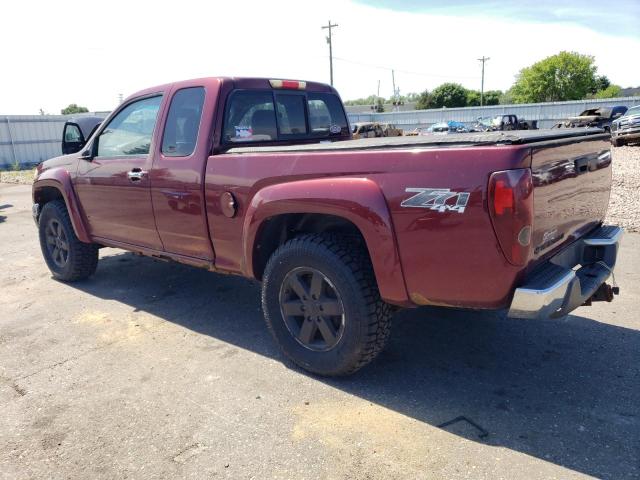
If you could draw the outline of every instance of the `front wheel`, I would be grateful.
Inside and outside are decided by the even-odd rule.
[[[272,256],[267,264],[263,278],[262,303],[267,325],[284,354],[301,367],[311,372],[328,376],[348,375],[356,371],[374,359],[384,347],[390,333],[392,307],[381,299],[371,264],[364,247],[356,247],[344,237],[322,234],[306,234],[291,240],[280,247]]]
[[[81,242],[76,236],[64,202],[60,200],[47,202],[43,208],[38,222],[40,243],[42,252],[48,267],[55,278],[64,281],[74,281],[86,278],[96,271],[99,254],[97,245]]]

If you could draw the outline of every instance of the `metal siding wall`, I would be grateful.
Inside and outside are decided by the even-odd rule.
[[[479,117],[489,117],[504,114],[514,114],[526,120],[538,120],[538,128],[549,128],[559,121],[578,114],[588,108],[609,107],[624,105],[628,107],[640,104],[640,97],[626,97],[622,98],[582,100],[578,101],[531,104],[499,105],[495,106],[434,109],[403,112],[365,113],[347,114],[351,123],[372,121],[395,124],[401,128],[408,130],[418,127],[424,127],[436,123],[453,120],[471,124]]]
[[[348,114],[350,123],[372,121],[395,124],[407,130],[449,120],[473,123],[478,117],[512,113],[526,120],[539,120],[539,128],[548,128],[561,120],[578,114],[585,109],[607,106],[625,105],[629,107],[640,104],[640,97],[621,98],[533,104],[503,105],[483,107],[473,107],[377,113],[364,113]],[[77,115],[63,116],[50,116],[0,116],[0,168],[11,166],[16,159],[20,164],[31,165],[61,154],[61,143],[62,131],[65,121]],[[98,116],[106,116],[105,112],[99,112]]]
[[[68,119],[82,115],[66,115],[26,116],[13,115],[11,116],[0,116],[0,168],[9,168],[16,160],[23,165],[33,165],[50,158],[61,155],[61,141],[64,124]],[[85,114],[89,115],[106,116],[104,112]]]

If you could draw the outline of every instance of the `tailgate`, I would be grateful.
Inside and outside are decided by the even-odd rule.
[[[534,190],[534,214],[531,258],[534,263],[553,254],[563,246],[577,239],[601,223],[605,216],[609,200],[611,185],[611,159],[609,139],[608,135],[595,135],[576,139],[559,140],[539,146],[533,146],[531,167]]]

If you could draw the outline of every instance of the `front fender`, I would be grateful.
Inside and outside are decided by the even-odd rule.
[[[91,239],[80,211],[79,204],[73,186],[69,172],[61,168],[52,168],[41,173],[33,183],[32,190],[34,202],[38,203],[39,191],[46,187],[52,187],[57,189],[64,200],[75,233],[79,240],[86,243],[91,243]]]
[[[244,223],[243,247],[245,263],[245,274],[254,278],[253,265],[254,242],[263,222],[272,217],[283,214],[309,213],[333,215],[344,218],[354,224],[360,231],[366,243],[382,298],[390,303],[405,305],[409,303],[391,217],[384,196],[376,183],[366,178],[342,178],[304,180],[268,186],[258,192],[253,198],[247,210]]]

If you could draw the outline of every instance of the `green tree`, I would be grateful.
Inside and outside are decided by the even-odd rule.
[[[598,98],[602,99],[607,98],[613,98],[621,96],[621,87],[617,85],[609,85],[607,88],[600,90],[595,93],[594,98]]]
[[[349,106],[362,105],[374,105],[376,102],[378,97],[375,95],[370,95],[369,97],[352,100],[348,100],[344,102],[344,104]]]
[[[511,104],[515,103],[513,95],[513,87],[512,87],[501,95],[499,99],[499,104]]]
[[[480,91],[474,90],[468,90],[467,93],[466,105],[469,106],[479,106],[480,104]]]
[[[427,89],[420,94],[417,99],[415,108],[418,110],[422,110],[427,109],[434,108],[431,94]]]
[[[413,92],[411,92],[401,97],[405,103],[412,102],[416,102],[420,99],[420,94]]]
[[[90,111],[85,107],[79,106],[77,104],[73,103],[71,104],[70,104],[65,108],[61,110],[61,114],[63,115],[67,115],[79,113],[86,113]]]
[[[464,107],[467,103],[467,89],[461,85],[456,83],[444,83],[433,90],[431,94],[433,103],[435,108],[448,107],[446,108]]]
[[[504,93],[500,90],[490,90],[485,92],[484,93],[484,105],[496,105],[500,104],[500,100]]]
[[[591,93],[596,93],[601,90],[605,90],[611,86],[611,83],[607,76],[603,75],[596,77],[595,86],[594,84],[594,89]]]
[[[483,97],[483,105],[496,105],[500,104],[500,99],[503,95],[503,92],[499,90],[492,90],[484,92]],[[467,90],[467,106],[479,106],[481,97],[480,91],[476,90]]]
[[[522,69],[516,77],[516,81],[510,92],[516,103],[527,103],[574,100],[582,99],[596,87],[596,67],[592,56],[563,51],[558,54],[544,59],[528,67]]]

